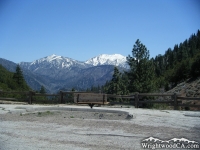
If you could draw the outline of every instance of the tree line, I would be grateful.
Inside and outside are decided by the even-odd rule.
[[[117,67],[114,68],[114,72],[111,80],[106,82],[104,86],[98,87],[94,87],[86,90],[94,92],[102,91],[109,94],[125,95],[131,93],[138,92],[143,93],[154,92],[162,88],[166,91],[174,87],[179,83],[184,81],[187,79],[191,79],[196,78],[200,76],[200,31],[198,30],[196,34],[192,34],[189,39],[187,39],[179,44],[175,44],[174,48],[169,48],[166,50],[164,55],[159,54],[154,58],[150,58],[149,51],[143,43],[138,39],[136,41],[134,45],[133,44],[132,55],[127,55],[127,62],[129,66],[129,71],[119,72]]]

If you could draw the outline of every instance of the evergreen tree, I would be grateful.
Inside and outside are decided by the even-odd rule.
[[[17,84],[22,86],[23,85],[24,77],[23,79],[23,74],[19,65],[17,65],[16,70],[16,71],[13,76],[13,77],[15,80]]]
[[[101,89],[103,92],[104,93],[113,94],[122,95],[126,95],[130,92],[127,89],[128,82],[128,78],[127,77],[124,73],[120,73],[117,67],[114,67],[114,71],[111,81],[107,81],[104,86],[101,87]]]
[[[162,76],[164,74],[165,68],[164,57],[161,55],[159,55],[155,57],[154,62],[155,68],[155,72],[157,77]]]
[[[41,86],[41,88],[39,92],[42,94],[45,94],[46,92],[45,88],[43,87],[45,86]]]
[[[110,93],[108,91],[110,83],[110,81],[106,81],[106,82],[102,87],[102,92],[105,93]]]
[[[123,73],[121,76],[121,83],[122,81],[121,87],[122,95],[128,95],[129,93],[128,87],[129,83],[129,80],[127,74]]]
[[[179,48],[177,43],[174,47],[173,51],[174,59],[175,60],[174,63],[177,63],[178,61],[178,52]]]
[[[188,78],[189,78],[191,67],[191,63],[189,59],[188,59],[181,61],[182,62],[176,64],[176,65],[172,70],[172,74],[170,80],[174,85],[175,87],[177,84],[177,83],[181,82],[187,79]]]
[[[22,71],[19,65],[19,63],[16,68],[16,72],[14,73],[13,78],[18,87],[20,87],[21,90],[29,90],[30,89],[26,83],[24,79]]]
[[[194,59],[194,60],[191,67],[191,75],[192,77],[196,77],[200,76],[200,52]]]
[[[121,94],[121,90],[120,85],[121,84],[120,73],[118,69],[117,68],[116,66],[114,69],[114,73],[112,77],[112,79],[110,83],[110,85],[108,91],[110,94]]]
[[[153,60],[152,58],[150,61],[149,56],[149,51],[138,39],[135,43],[133,48],[132,51],[132,56],[129,55],[127,58],[127,61],[130,67],[130,71],[128,72],[127,72],[129,80],[130,80],[129,89],[130,92],[141,92],[139,93],[145,92],[149,92],[154,90],[155,88],[155,81],[154,83],[155,77],[155,72]]]

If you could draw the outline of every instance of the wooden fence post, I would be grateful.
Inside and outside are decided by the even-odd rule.
[[[64,92],[60,91],[60,102],[61,104],[64,103],[63,100],[63,93]]]
[[[79,101],[79,94],[77,94],[77,104]]]
[[[33,98],[34,91],[33,93],[33,91],[29,91],[29,97],[28,104],[32,104]]]
[[[178,110],[177,95],[175,92],[173,98],[174,96],[174,110]]]
[[[139,101],[138,97],[138,93],[135,93],[135,108],[138,108],[138,101]]]

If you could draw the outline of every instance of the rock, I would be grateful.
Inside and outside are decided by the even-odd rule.
[[[103,114],[100,114],[99,116],[100,120],[103,116]]]
[[[129,114],[128,114],[126,118],[127,119],[132,119],[133,117],[133,115]]]

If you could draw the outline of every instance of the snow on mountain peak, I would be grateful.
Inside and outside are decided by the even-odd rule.
[[[23,63],[23,66],[28,69],[36,71],[41,70],[50,69],[48,68],[61,69],[67,69],[69,70],[74,67],[77,68],[85,68],[93,66],[106,65],[112,65],[121,67],[126,68],[128,68],[128,65],[126,61],[126,57],[120,54],[115,54],[111,55],[107,54],[102,54],[96,57],[94,57],[84,62],[82,62],[66,57],[60,56],[53,54],[52,55],[44,57],[29,63]]]
[[[81,67],[85,67],[85,64],[82,62],[75,60],[74,60],[70,58],[57,55],[53,54],[48,56],[47,56],[43,58],[36,60],[30,63],[29,67],[27,68],[34,68],[34,70],[42,67],[45,68],[54,68],[63,69],[61,68],[70,69],[72,67],[77,66]]]
[[[62,56],[58,56],[54,54],[51,55],[46,57],[46,60],[50,62],[56,59],[62,59]]]
[[[113,55],[105,54],[101,54],[101,55],[94,57],[86,61],[85,63],[88,64],[95,66],[102,65],[112,65],[119,66],[127,68],[126,57],[120,54],[111,54]]]

